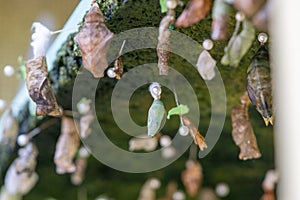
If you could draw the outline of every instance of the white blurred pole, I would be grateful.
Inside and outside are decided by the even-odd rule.
[[[300,0],[271,0],[272,2],[271,34],[273,73],[274,95],[276,113],[275,122],[275,144],[274,144],[276,160],[276,167],[280,174],[280,177],[278,187],[278,200],[300,200]]]

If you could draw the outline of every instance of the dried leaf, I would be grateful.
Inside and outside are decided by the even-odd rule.
[[[150,137],[146,135],[141,135],[137,137],[135,137],[130,139],[129,144],[129,149],[130,151],[143,150],[149,152],[155,150],[158,144],[158,137]]]
[[[116,80],[117,78],[118,80],[122,78],[121,77],[123,73],[124,69],[121,57],[122,53],[122,51],[124,47],[126,40],[124,40],[122,45],[118,54],[118,56],[114,63],[114,72],[116,76]]]
[[[191,160],[188,160],[186,164],[186,168],[182,173],[182,179],[183,185],[184,185],[189,196],[194,197],[197,195],[201,187],[202,183],[203,176],[202,172],[202,168],[199,162]]]
[[[22,148],[18,150],[19,157],[15,159],[9,168],[6,174],[4,183],[6,188],[10,194],[18,194],[25,195],[34,187],[38,180],[38,176],[36,172],[35,173],[35,168],[37,163],[36,158],[38,154],[38,152],[37,148],[34,144],[30,143],[23,148]]]
[[[233,130],[232,131],[232,136],[235,143],[240,149],[239,159],[243,160],[259,158],[261,157],[261,154],[259,150],[254,132],[248,117],[248,108],[249,102],[248,100],[245,104],[241,104],[232,108],[231,112],[232,126]],[[245,93],[241,99],[245,99],[246,94]],[[244,100],[241,101],[244,102]]]
[[[193,137],[194,141],[195,144],[199,146],[200,150],[203,151],[206,147],[207,149],[207,144],[205,143],[205,139],[200,133],[197,128],[191,121],[188,117],[184,116],[182,116],[183,121],[185,126],[187,126],[189,128],[189,132],[192,137]]]
[[[170,25],[174,24],[175,20],[175,12],[174,10],[170,10],[166,13],[168,14],[161,20],[159,28],[159,32],[157,49],[158,61],[159,75],[168,75],[169,62],[170,56],[170,36],[171,32],[169,28],[171,26]]]
[[[92,6],[88,13],[86,14],[84,23],[80,31],[74,38],[74,39],[79,45],[82,55],[83,65],[86,69],[92,73],[95,78],[99,78],[104,76],[104,71],[108,66],[106,56],[107,52],[109,48],[110,41],[113,37],[113,33],[107,28],[104,22],[105,21],[102,13],[98,5],[95,1]]]
[[[233,4],[236,9],[244,13],[246,16],[251,17],[265,4],[266,0],[234,0],[234,4]]]
[[[215,0],[214,3],[212,11],[212,16],[213,20],[212,23],[212,27],[211,38],[214,40],[225,40],[227,36],[227,30],[229,10],[229,5],[223,0]]]
[[[255,37],[255,30],[253,26],[250,21],[244,19],[243,24],[243,28],[241,32],[238,35],[234,34],[233,35],[230,40],[227,46],[225,47],[224,51],[225,53],[220,62],[224,65],[229,65],[233,67],[237,67],[243,57],[248,51],[251,46],[253,41]],[[236,30],[238,30],[239,25],[236,25]]]
[[[197,66],[198,71],[203,79],[206,80],[211,80],[215,77],[215,73],[216,61],[212,58],[210,54],[207,50],[203,50],[199,56],[196,66]]]
[[[38,115],[61,116],[62,114],[61,110],[58,105],[51,86],[48,76],[48,74],[45,57],[40,57],[29,60],[26,64],[26,74],[27,72],[26,78],[27,88],[29,92],[29,94],[32,100],[37,104],[36,111],[36,115]]]
[[[56,172],[59,174],[69,173],[73,173],[76,169],[76,168],[73,162],[73,159],[78,149],[80,142],[79,134],[76,128],[75,123],[73,118],[71,118],[63,116],[62,118],[61,133],[59,137],[56,145],[56,149],[54,159],[55,165],[56,163]]]
[[[267,127],[270,122],[273,126],[273,122],[272,99],[272,91],[271,76],[268,51],[264,45],[261,46],[253,58],[251,63],[247,71],[248,72],[247,81],[247,89],[249,97],[252,103],[256,108],[263,118]]]
[[[198,22],[202,19],[207,15],[211,8],[211,4],[212,4],[211,0],[190,0],[190,1],[187,6],[178,18],[175,25],[179,27],[187,27],[192,25]]]

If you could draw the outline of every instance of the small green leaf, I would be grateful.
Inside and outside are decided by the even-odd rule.
[[[166,1],[167,0],[160,0],[161,12],[163,13],[167,12],[168,8],[167,10]]]
[[[170,119],[170,116],[173,115],[183,115],[188,113],[189,111],[189,109],[187,105],[179,104],[181,105],[177,105],[179,106],[173,108],[168,111],[167,119]]]

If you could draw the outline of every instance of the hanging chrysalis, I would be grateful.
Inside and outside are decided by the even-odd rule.
[[[251,22],[246,19],[245,18],[244,14],[240,13],[236,13],[236,21],[237,19],[235,30],[227,46],[225,47],[224,52],[225,53],[220,62],[224,65],[229,65],[233,67],[237,67],[239,65],[240,61],[250,48],[255,37],[255,30]],[[238,34],[239,29],[241,20],[243,25],[242,31]]]
[[[71,118],[64,116],[62,118],[61,132],[57,142],[56,147],[54,159],[54,161],[56,165],[56,172],[59,174],[69,173],[73,173],[76,169],[75,164],[74,166],[73,159],[74,157],[77,152],[80,142],[79,134],[77,131],[74,120]]]
[[[104,76],[104,71],[108,66],[106,56],[109,46],[111,40],[114,34],[106,27],[104,17],[99,7],[98,3],[94,2],[88,13],[86,14],[83,25],[80,31],[74,38],[74,39],[79,45],[82,55],[82,59],[83,65],[86,69],[92,73],[95,78],[99,78]]]
[[[264,6],[252,17],[252,22],[255,27],[263,31],[267,31],[268,29],[268,23],[270,15],[270,1],[267,1]]]
[[[264,193],[260,200],[275,200],[275,184],[278,182],[279,178],[279,173],[277,171],[273,170],[268,170],[265,175],[265,177],[262,184],[262,188],[264,192]]]
[[[26,83],[29,94],[32,100],[37,104],[36,111],[37,116],[41,115],[43,116],[47,115],[52,116],[61,116],[62,114],[60,107],[58,105],[54,94],[48,77],[48,73],[46,63],[46,58],[43,56],[34,58],[26,62]]]
[[[199,146],[200,150],[203,151],[206,147],[207,149],[207,144],[205,143],[205,139],[200,133],[197,128],[191,121],[188,117],[184,116],[183,117],[183,121],[186,127],[187,126],[189,128],[189,132],[193,139],[194,139],[194,143]]]
[[[77,105],[78,110],[81,115],[80,120],[80,136],[84,139],[88,137],[91,133],[91,124],[94,122],[95,118],[94,114],[92,113],[91,106],[92,103],[90,99],[82,98]]]
[[[83,147],[81,147],[78,152],[78,156],[75,161],[76,170],[75,172],[71,174],[71,181],[73,185],[81,185],[85,177],[85,173],[87,165],[87,160],[89,156],[89,154],[87,150]]]
[[[175,0],[167,0],[166,3],[168,10],[166,16],[161,20],[159,28],[159,32],[157,49],[158,61],[159,75],[168,75],[169,62],[170,56],[170,36],[171,32],[169,27],[175,23],[175,9],[177,5],[177,1]]]
[[[175,25],[179,27],[187,27],[192,25],[198,22],[202,19],[206,17],[211,8],[211,4],[212,4],[211,0],[190,0],[188,4],[179,17],[178,17],[176,22]]]
[[[268,126],[269,122],[272,126],[273,124],[272,97],[272,88],[270,71],[269,58],[268,51],[264,44],[267,40],[267,36],[264,32],[258,35],[258,39],[260,42],[260,48],[254,56],[250,65],[247,71],[248,74],[247,79],[247,89],[249,97],[252,103],[256,108],[258,112],[262,115],[266,126]]]
[[[213,47],[213,43],[211,40],[207,39],[205,40],[204,40],[202,45],[204,49],[200,54],[196,65],[199,73],[204,80],[211,80],[215,77],[215,73],[216,61],[213,59],[208,51],[209,49],[210,51]]]
[[[203,176],[202,172],[202,168],[199,162],[192,160],[188,160],[186,163],[186,168],[182,173],[182,179],[183,185],[184,185],[189,196],[194,197],[198,194],[199,191],[202,183]]]
[[[174,181],[172,181],[168,183],[166,189],[166,193],[164,197],[162,198],[157,199],[160,200],[176,200],[176,198],[173,198],[173,197],[177,190],[177,186],[178,187],[176,182]]]
[[[148,120],[147,124],[148,132],[148,136],[153,136],[157,134],[164,124],[166,116],[166,113],[165,108],[161,100],[160,99],[161,91],[161,87],[159,83],[155,82],[149,86],[149,91],[154,99],[154,100],[148,112]]]
[[[159,135],[161,134],[156,134],[156,136],[154,137],[150,137],[147,135],[141,135],[137,137],[131,138],[129,142],[129,149],[130,151],[143,150],[147,152],[149,152],[155,150],[158,144]]]
[[[150,178],[152,179],[149,179],[145,182],[140,191],[139,196],[137,199],[138,200],[156,200],[156,195],[155,190],[159,188],[161,184],[159,180],[155,178]]]
[[[245,160],[259,158],[261,157],[261,154],[257,144],[256,138],[252,127],[248,117],[248,106],[250,103],[250,101],[246,92],[245,92],[241,98],[241,104],[232,108],[231,110],[232,128],[232,136],[235,143],[240,149],[239,159],[241,160]]]
[[[10,166],[6,174],[4,182],[5,186],[5,187],[10,194],[16,194],[25,195],[34,187],[38,180],[38,176],[35,170],[37,162],[36,159],[38,154],[38,150],[36,146],[32,143],[27,144],[24,148],[19,149],[18,154],[18,158],[16,158]]]
[[[214,40],[225,40],[227,36],[227,30],[229,10],[230,9],[228,4],[223,0],[215,0],[214,3],[212,11],[212,16],[213,20],[212,21],[212,25],[211,38]]]
[[[233,3],[234,7],[238,10],[246,14],[247,17],[251,17],[265,4],[266,0],[234,0]]]
[[[0,173],[1,171],[3,166],[1,165],[5,164],[8,158],[10,153],[12,153],[15,147],[16,139],[18,132],[19,127],[18,122],[13,116],[12,113],[12,109],[8,109],[3,112],[3,113],[0,119]]]
[[[111,78],[121,79],[121,77],[123,73],[124,69],[121,57],[122,53],[126,40],[124,40],[119,52],[117,58],[114,63],[114,67],[113,68],[109,68],[107,71],[107,75]]]

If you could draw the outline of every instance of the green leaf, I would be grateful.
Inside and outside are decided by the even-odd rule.
[[[167,12],[168,8],[167,10],[166,1],[168,0],[160,0],[161,12],[163,13]]]
[[[179,104],[181,105],[177,105],[179,106],[173,108],[168,111],[167,119],[170,119],[170,116],[173,115],[183,115],[188,113],[189,111],[189,109],[187,105]]]

